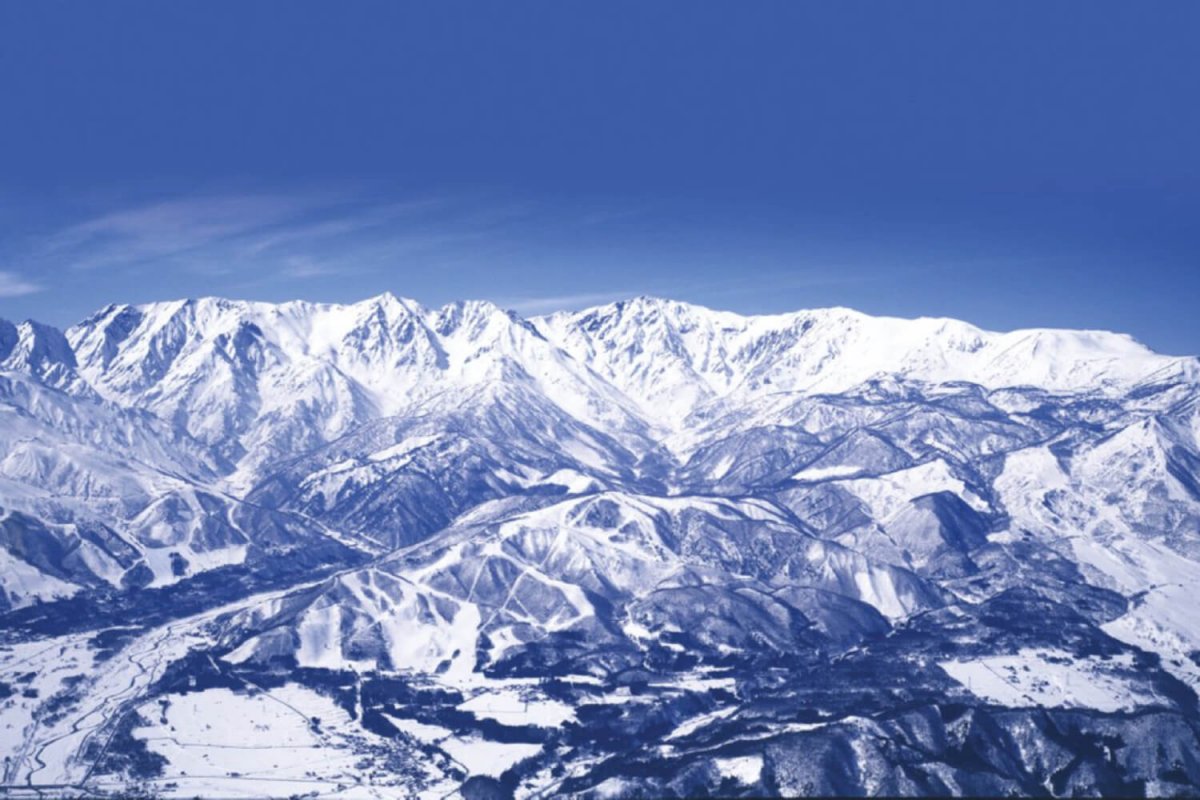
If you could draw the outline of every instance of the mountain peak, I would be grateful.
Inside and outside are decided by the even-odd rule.
[[[318,390],[304,383],[319,374],[332,383],[320,392],[345,393],[341,400],[328,399],[343,425],[367,408],[395,409],[418,400],[442,381],[470,382],[486,375],[536,375],[544,387],[556,386],[561,403],[577,390],[589,397],[583,407],[632,406],[643,420],[663,431],[687,430],[690,417],[705,408],[744,408],[773,396],[846,392],[887,376],[924,383],[967,382],[987,388],[1030,386],[1056,392],[1121,391],[1151,376],[1179,371],[1179,360],[1154,354],[1127,336],[1090,331],[1035,330],[993,333],[954,319],[876,317],[839,307],[749,317],[648,294],[580,311],[525,319],[484,300],[457,301],[434,309],[387,292],[354,304],[268,303],[209,297],[137,306],[109,306],[69,332],[71,347],[49,348],[67,358],[78,357],[82,373],[103,392],[156,391],[159,402],[184,404],[193,392],[215,393],[212,414],[258,415],[278,401],[260,393],[274,391],[251,373],[269,366],[274,384],[306,388],[295,396]]]
[[[1200,516],[1200,382],[1124,336],[1072,331],[987,332],[952,319],[883,319],[840,308],[748,317],[651,296],[529,321],[483,300],[427,308],[389,293],[353,304],[267,303],[208,298],[105,308],[70,331],[0,322],[0,613],[17,635],[0,659],[8,684],[33,673],[38,690],[5,698],[14,786],[88,786],[101,741],[159,756],[152,784],[205,795],[346,787],[376,791],[380,776],[414,777],[406,758],[450,776],[387,787],[396,796],[451,795],[476,751],[525,753],[505,774],[540,795],[623,794],[611,765],[634,755],[638,776],[689,776],[630,787],[631,794],[901,793],[951,785],[971,794],[1027,793],[1080,765],[1061,794],[1115,775],[1112,753],[1095,754],[1094,737],[1159,737],[1141,750],[1164,778],[1182,774],[1166,754],[1194,751],[1195,698],[1167,675],[1200,689],[1200,634],[1187,593],[1200,582],[1195,536]],[[960,752],[935,709],[951,705],[1022,727],[1020,747],[992,743],[963,771]],[[305,752],[286,781],[278,769],[243,776],[234,756],[280,744]],[[902,750],[914,725],[929,732],[925,777],[881,758]],[[257,685],[268,679],[295,715],[265,695],[230,692],[221,675]],[[870,779],[817,786],[775,779],[824,771]],[[118,758],[94,773],[120,794],[126,768]],[[752,758],[744,786],[730,783],[724,766]],[[1088,736],[1057,736],[1058,722],[1086,721]],[[818,687],[819,720],[794,687]],[[1017,783],[992,782],[1030,754]],[[229,731],[254,737],[226,759]],[[585,710],[627,698],[638,685],[617,716]],[[757,746],[778,757],[762,781]],[[1135,764],[1135,780],[1176,785]],[[77,379],[80,391],[65,391],[42,375]],[[95,637],[116,625],[131,625],[128,635]],[[545,783],[567,757],[566,781]]]
[[[5,320],[0,320],[0,368],[28,374],[43,384],[66,392],[92,396],[92,390],[81,378],[76,371],[77,363],[75,352],[63,332],[56,328],[30,320],[15,325]]]
[[[674,429],[704,405],[722,398],[743,405],[770,394],[844,392],[886,375],[930,383],[962,381],[990,388],[1034,386],[1053,391],[1123,390],[1155,372],[1178,367],[1178,359],[1156,355],[1127,336],[1090,331],[1038,330],[992,333],[955,319],[874,317],[849,308],[837,307],[751,317],[655,297],[642,296],[580,311],[537,318],[534,323],[551,340],[601,374],[635,400],[649,417]]]
[[[423,314],[427,311],[422,304],[413,299],[399,296],[389,290],[353,304],[352,307],[381,308],[393,311],[414,314]]]
[[[57,365],[73,370],[77,365],[74,352],[63,333],[57,328],[31,320],[27,320],[15,326],[0,320],[0,352],[6,351],[4,359],[10,366],[19,364],[36,369]]]

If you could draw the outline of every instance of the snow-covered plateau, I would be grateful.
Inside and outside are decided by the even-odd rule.
[[[839,308],[750,317],[649,297],[529,320],[482,301],[431,308],[388,294],[351,305],[194,300],[105,308],[68,330],[0,320],[0,747],[4,796],[464,798],[921,795],[1197,795],[1200,779],[1200,360],[1156,354],[1123,334],[1053,329],[992,333],[955,320],[878,318]]]

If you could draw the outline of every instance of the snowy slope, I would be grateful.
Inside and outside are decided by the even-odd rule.
[[[645,414],[667,430],[673,430],[706,404],[721,401],[742,404],[757,396],[786,392],[842,393],[875,378],[891,376],[932,383],[966,381],[990,388],[1030,386],[1056,392],[1101,391],[1120,392],[1150,377],[1185,372],[1195,376],[1195,361],[1157,355],[1127,336],[1097,331],[1027,330],[995,334],[955,320],[926,318],[911,320],[868,316],[848,309],[836,308],[767,316],[747,317],[658,298],[641,297],[589,310],[551,315],[534,320],[539,330],[577,358],[589,364],[634,399]]]
[[[67,331],[0,321],[0,732],[6,758],[3,784],[37,791],[288,794],[316,791],[366,797],[500,790],[518,796],[882,794],[1186,794],[1200,783],[1200,619],[1191,600],[1200,588],[1200,361],[1156,354],[1120,333],[1049,330],[992,333],[955,320],[877,318],[840,308],[751,317],[650,297],[527,320],[482,301],[431,308],[389,294],[346,305],[205,299],[106,308]]]
[[[326,538],[318,525],[269,510],[248,507],[221,489],[221,476],[231,468],[221,455],[151,411],[106,400],[79,374],[72,348],[60,331],[33,323],[0,323],[0,453],[0,547],[9,566],[0,589],[0,607],[22,607],[38,601],[69,596],[86,589],[158,587],[222,566],[242,563],[265,549],[286,548]]]
[[[104,396],[175,421],[252,474],[261,464],[321,446],[367,421],[408,412],[446,393],[470,391],[481,384],[498,381],[526,385],[579,420],[617,432],[638,431],[642,423],[623,409],[622,398],[587,369],[545,341],[528,323],[485,302],[464,302],[433,310],[388,294],[352,305],[338,306],[298,302],[276,305],[209,298],[144,306],[111,306],[67,332],[78,358],[80,371]]]

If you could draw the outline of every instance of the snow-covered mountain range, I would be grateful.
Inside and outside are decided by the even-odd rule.
[[[1053,329],[992,333],[952,319],[884,319],[835,308],[753,318],[650,297],[528,320],[483,301],[431,308],[386,294],[351,305],[195,300],[105,308],[64,333],[38,323],[0,323],[0,736],[7,790],[282,796],[314,791],[350,796],[648,796],[854,794],[1191,794],[1200,785],[1200,413],[1200,360],[1156,354],[1123,334]]]

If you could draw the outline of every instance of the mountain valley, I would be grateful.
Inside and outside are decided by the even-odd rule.
[[[1195,795],[1200,779],[1200,359],[1156,354],[1123,334],[1055,329],[992,333],[952,319],[887,319],[834,308],[752,318],[653,297],[528,319],[479,300],[432,308],[386,294],[354,304],[258,303],[213,298],[106,308],[66,331],[0,321],[0,730],[4,792],[11,796],[624,797],[860,795]]]

